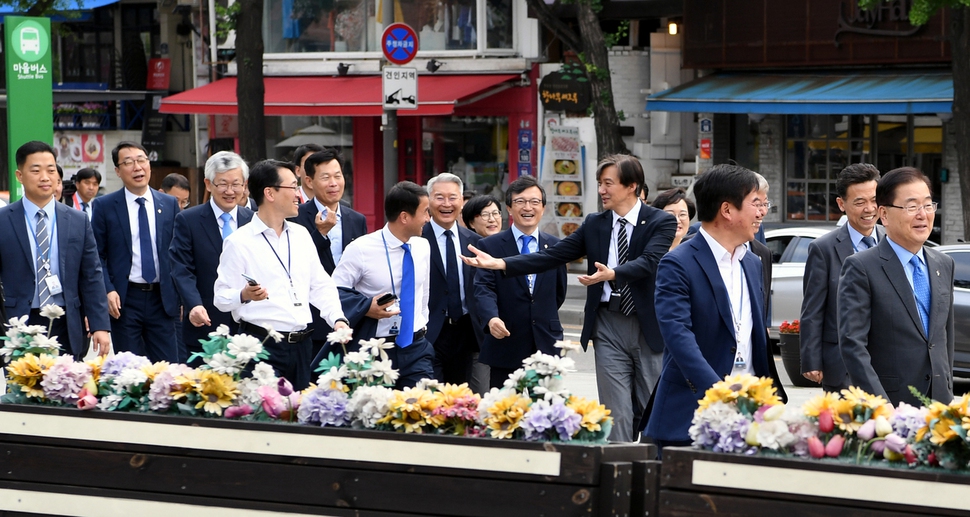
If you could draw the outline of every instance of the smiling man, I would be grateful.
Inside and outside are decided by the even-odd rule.
[[[924,245],[933,227],[937,205],[932,199],[930,180],[919,169],[904,167],[890,171],[879,180],[875,194],[879,217],[885,225],[886,237],[874,247],[848,257],[843,265],[838,290],[838,315],[839,343],[851,385],[885,398],[895,405],[901,402],[919,406],[920,402],[908,389],[913,386],[919,393],[946,404],[953,398],[952,368],[954,356],[953,259]]]
[[[653,295],[658,263],[673,241],[677,224],[673,216],[642,202],[639,195],[645,188],[642,166],[636,157],[613,154],[600,161],[596,174],[599,195],[605,210],[588,216],[581,227],[554,246],[537,252],[496,259],[476,249],[476,258],[466,260],[469,264],[490,269],[505,270],[508,277],[540,273],[586,256],[589,273],[578,278],[588,288],[581,342],[585,350],[591,338],[594,342],[599,400],[612,410],[614,424],[609,441],[634,441],[640,419],[659,376],[664,342],[657,325]]]
[[[122,141],[112,151],[115,172],[124,184],[124,188],[94,200],[92,224],[104,272],[104,279],[116,351],[130,351],[156,361],[176,362],[178,358],[175,330],[180,305],[172,277],[168,250],[171,243],[175,217],[179,210],[176,198],[149,188],[151,169],[145,148],[136,142]]]
[[[850,385],[839,345],[838,332],[837,294],[840,275],[845,258],[875,246],[884,236],[884,231],[877,224],[876,188],[880,173],[874,165],[861,163],[850,165],[841,171],[836,182],[838,207],[846,214],[847,224],[815,240],[809,245],[803,280],[803,298],[800,319],[801,338],[800,349],[802,373],[805,378],[822,385],[825,391],[838,392]]]

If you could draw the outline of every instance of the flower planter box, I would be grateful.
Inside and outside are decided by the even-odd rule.
[[[655,498],[659,481],[655,447],[635,444],[581,445],[422,435],[145,414],[115,413],[36,406],[1,405],[0,414],[0,510],[32,514],[93,515],[261,516],[282,513],[296,515],[503,515],[656,515]]]
[[[970,515],[970,476],[943,471],[913,470],[902,468],[862,466],[837,462],[723,454],[686,448],[664,448],[661,489],[659,499],[659,515],[694,516],[718,515],[747,516],[785,515],[894,516],[910,515],[939,516]]]

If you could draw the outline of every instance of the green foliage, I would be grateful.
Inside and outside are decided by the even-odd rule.
[[[626,120],[626,116],[623,110],[619,110],[618,112],[617,110],[617,116],[620,121],[624,121]]]
[[[913,0],[908,16],[911,24],[915,26],[923,26],[936,12],[945,7],[970,7],[970,0]],[[859,0],[859,7],[862,9],[872,9],[882,2],[888,2],[891,0]]]
[[[574,80],[578,82],[588,82],[589,80],[585,71],[585,67],[577,63],[564,63],[561,68],[560,71],[562,79],[567,80]]]
[[[216,4],[216,10],[217,26],[216,35],[218,39],[224,39],[228,36],[229,32],[236,28],[238,21],[239,14],[241,10],[241,2],[237,1],[227,7]]]
[[[917,398],[923,406],[928,407],[932,404],[933,400],[923,394],[917,389],[913,386],[908,386],[909,391],[913,396]]]
[[[603,35],[608,49],[617,45],[626,38],[627,38],[629,34],[630,20],[623,20],[620,24],[616,31],[613,33]]]
[[[328,357],[320,361],[319,366],[313,372],[318,373],[329,371],[333,368],[339,368],[342,363],[342,356],[338,355],[331,351],[328,356]]]

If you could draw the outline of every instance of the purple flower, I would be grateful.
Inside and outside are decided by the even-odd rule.
[[[322,426],[345,426],[350,424],[352,416],[347,410],[349,398],[343,391],[326,389],[319,387],[303,395],[302,401],[297,414],[300,424],[316,424]]]
[[[891,433],[885,437],[885,447],[890,450],[897,453],[902,453],[905,449],[907,444],[906,439],[902,437],[895,433]]]
[[[289,396],[293,391],[293,387],[291,383],[287,379],[283,378],[279,378],[277,382],[277,387],[279,394],[285,397]]]
[[[581,418],[575,411],[567,407],[559,400],[551,404],[543,399],[533,403],[523,418],[522,425],[527,440],[557,439],[561,441],[568,441],[580,428]]]
[[[78,395],[83,388],[84,384],[91,379],[91,368],[83,362],[74,362],[72,356],[58,356],[54,363],[44,374],[40,384],[43,389],[45,397],[49,400],[65,404],[76,404],[79,399]]]
[[[126,351],[118,354],[105,360],[101,368],[101,377],[117,376],[125,369],[151,365],[151,362],[146,358]]]

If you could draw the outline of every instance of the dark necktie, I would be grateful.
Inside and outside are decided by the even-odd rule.
[[[616,235],[617,249],[617,264],[621,265],[626,263],[628,259],[628,248],[627,233],[625,228],[627,221],[621,217],[619,220],[619,228]],[[634,304],[630,290],[629,285],[625,285],[618,289],[621,297],[621,310],[623,314],[629,316],[634,312]]]
[[[410,246],[405,243],[402,246],[404,253],[402,264],[402,278],[401,283],[400,306],[402,321],[401,320],[400,331],[395,343],[402,348],[412,345],[414,330],[415,298],[415,283],[413,258],[410,251]]]
[[[38,254],[36,264],[36,273],[38,298],[39,302],[38,308],[41,308],[52,303],[52,295],[46,280],[50,275],[50,240],[47,223],[47,215],[45,211],[39,210],[36,215],[36,232],[35,236]]]
[[[462,315],[461,291],[456,252],[454,241],[454,233],[450,230],[446,230],[444,234],[446,238],[445,254],[447,255],[445,260],[446,268],[446,274],[448,309],[448,316],[454,324]]]
[[[871,236],[867,236],[862,238],[862,243],[866,245],[866,249],[870,249],[876,246],[876,243],[875,239]]]
[[[924,334],[929,337],[929,321],[930,291],[927,277],[918,256],[914,255],[910,261],[914,269],[913,274],[913,283],[914,293],[918,306],[918,310],[924,330]]]
[[[534,237],[529,235],[522,235],[520,238],[522,242],[520,253],[523,254],[531,254],[530,245]],[[534,290],[535,274],[528,274],[527,279],[530,292],[531,294]]]
[[[88,204],[89,203],[81,201],[82,211],[86,213],[87,213],[88,209]]]
[[[156,272],[154,262],[154,258],[151,240],[151,235],[147,211],[145,204],[147,199],[140,197],[135,200],[139,205],[138,215],[139,231],[139,238],[141,257],[142,276],[146,283],[154,283],[156,278]]]

